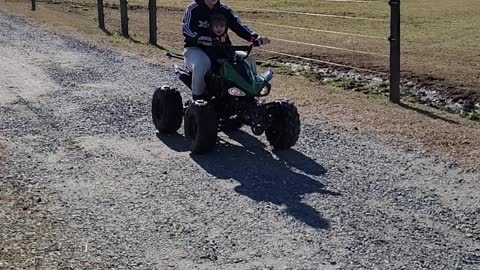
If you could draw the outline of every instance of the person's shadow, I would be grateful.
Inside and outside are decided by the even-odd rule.
[[[265,145],[255,137],[243,131],[234,131],[226,134],[233,140],[239,142],[241,146],[232,144],[220,139],[217,143],[216,152],[206,155],[191,155],[192,159],[208,173],[220,179],[233,179],[239,182],[240,186],[236,187],[235,191],[252,199],[259,202],[269,202],[281,206],[285,206],[287,214],[308,225],[315,228],[328,229],[330,226],[328,221],[314,208],[302,202],[302,194],[317,193],[337,196],[341,194],[325,189],[323,184],[305,174],[320,176],[327,172],[321,165],[295,150],[290,150],[271,153],[265,149]]]

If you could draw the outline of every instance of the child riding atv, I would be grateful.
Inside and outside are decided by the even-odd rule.
[[[210,31],[212,35],[212,46],[204,47],[203,49],[210,59],[213,68],[218,63],[220,64],[226,60],[235,57],[235,51],[231,48],[232,44],[228,35],[227,20],[221,13],[211,15],[209,22],[210,27]]]
[[[223,15],[219,13],[220,14],[213,14],[210,18],[209,25],[210,23],[210,29],[212,36],[212,46],[204,47],[203,49],[209,57],[211,62],[211,69],[215,70],[228,59],[232,59],[236,57],[245,58],[245,60],[253,70],[256,74],[256,65],[254,60],[251,56],[247,56],[245,52],[241,51],[235,51],[232,46],[228,33],[227,20]],[[257,45],[259,45],[259,39],[254,42]]]
[[[206,99],[205,92],[206,83],[204,79],[205,75],[212,68],[212,62],[205,51],[208,48],[213,46],[214,40],[211,33],[210,22],[212,15],[221,14],[226,20],[226,28],[225,32],[230,29],[243,39],[250,42],[256,41],[260,45],[267,44],[270,42],[268,38],[259,37],[256,33],[241,23],[237,15],[227,5],[221,4],[219,0],[194,0],[186,9],[183,21],[183,34],[185,38],[184,50],[183,54],[185,58],[185,64],[192,73],[192,95],[194,100],[202,99]]]
[[[294,146],[298,139],[301,125],[298,111],[294,104],[286,100],[275,100],[267,102],[264,98],[271,93],[273,73],[270,69],[262,74],[257,74],[255,63],[249,56],[254,47],[269,43],[269,39],[261,38],[247,27],[241,24],[238,18],[227,6],[220,4],[218,0],[197,0],[186,9],[183,31],[185,38],[184,60],[187,68],[174,65],[174,69],[179,78],[192,91],[194,102],[188,101],[184,104],[180,93],[177,89],[166,86],[156,89],[152,98],[152,120],[159,133],[174,133],[181,127],[183,117],[185,137],[189,140],[192,153],[203,154],[212,151],[216,143],[218,131],[235,131],[243,126],[249,126],[253,134],[258,135],[264,134],[274,149],[283,150]],[[228,28],[244,39],[252,43],[247,46],[232,46],[227,34]],[[167,52],[168,57],[183,58]]]

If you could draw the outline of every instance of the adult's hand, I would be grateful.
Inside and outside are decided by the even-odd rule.
[[[257,38],[254,42],[254,44],[258,46],[265,45],[270,43],[270,39],[269,39],[266,37],[261,37]]]

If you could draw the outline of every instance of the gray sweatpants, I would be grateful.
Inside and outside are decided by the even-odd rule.
[[[206,86],[204,78],[206,73],[210,70],[211,66],[211,62],[208,56],[201,48],[195,47],[186,47],[183,53],[184,57],[184,61],[186,66],[192,73],[192,95],[200,95],[204,93]],[[247,63],[252,67],[255,74],[256,74],[256,68],[255,61],[250,56],[247,60]],[[246,56],[246,53],[244,52],[237,51],[236,54],[242,56]]]
[[[186,47],[183,53],[184,57],[184,61],[186,66],[192,73],[192,95],[201,95],[204,91],[206,86],[204,78],[206,73],[210,70],[211,66],[211,62],[209,58],[205,52],[201,48],[193,47]]]

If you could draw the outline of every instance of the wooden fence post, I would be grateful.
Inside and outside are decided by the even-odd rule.
[[[31,10],[34,11],[36,10],[36,0],[32,0],[31,3]]]
[[[389,3],[391,7],[391,34],[389,38],[390,44],[390,101],[399,105],[400,101],[400,53],[401,55],[400,46],[400,0],[390,0]]]
[[[127,0],[120,0],[120,6],[121,24],[121,31],[123,36],[125,37],[129,37],[128,30],[128,21]]]
[[[103,0],[97,0],[98,18],[98,25],[100,29],[105,30],[105,25],[103,4]]]
[[[156,0],[149,0],[149,40],[150,44],[157,45],[157,11]]]

